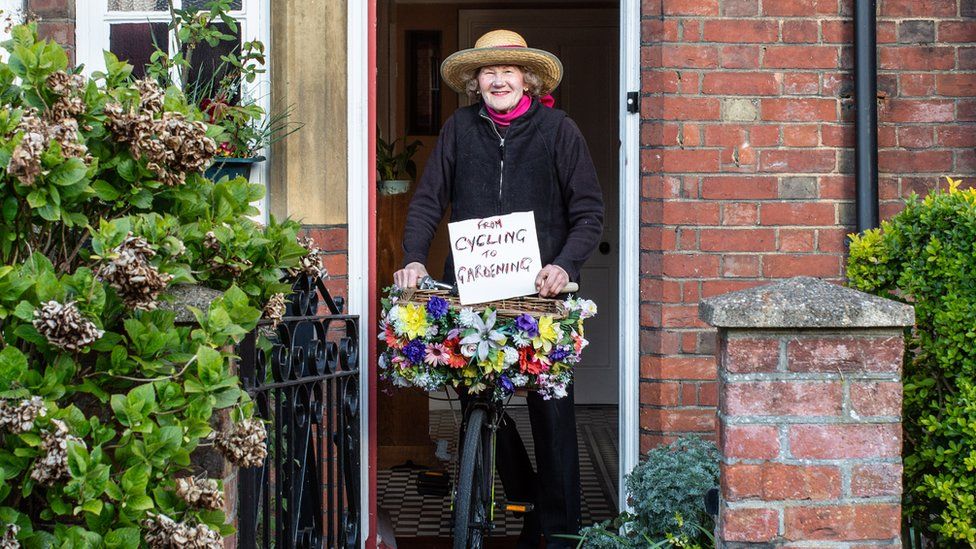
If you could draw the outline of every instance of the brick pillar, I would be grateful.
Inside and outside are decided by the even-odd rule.
[[[901,445],[901,420],[903,327],[914,324],[914,310],[909,306],[872,296],[812,278],[801,277],[765,286],[727,294],[702,301],[700,318],[719,329],[719,436],[722,453],[721,504],[716,536],[718,547],[900,547]]]
[[[58,43],[67,50],[69,61],[73,66],[75,58],[75,0],[25,0],[26,10],[38,19],[38,33],[41,38],[48,39]]]

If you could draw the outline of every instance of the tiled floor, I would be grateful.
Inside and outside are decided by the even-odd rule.
[[[582,506],[583,525],[587,525],[611,518],[616,513],[617,443],[617,407],[595,406],[577,406],[577,423],[581,472]],[[450,497],[439,498],[422,496],[417,493],[415,482],[416,470],[383,470],[378,473],[380,505],[391,517],[397,539],[415,537],[439,536],[451,537]],[[456,455],[457,429],[453,413],[449,410],[432,410],[430,419],[432,441],[445,440],[450,456]],[[496,515],[494,536],[516,536],[521,528],[521,519],[499,511]],[[534,447],[529,429],[528,415],[526,408],[511,408],[509,412],[516,421],[530,455],[534,456]],[[496,475],[496,492],[499,501],[504,501],[504,491]],[[444,467],[453,467],[449,462]]]

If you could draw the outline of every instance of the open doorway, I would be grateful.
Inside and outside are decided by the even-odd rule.
[[[470,47],[481,34],[498,27],[522,33],[529,45],[555,53],[564,64],[564,80],[554,94],[557,108],[564,109],[577,124],[586,139],[603,188],[606,211],[603,242],[582,270],[582,295],[599,303],[600,315],[588,324],[586,337],[592,342],[576,372],[576,398],[584,525],[612,517],[618,510],[620,441],[618,435],[620,369],[618,360],[619,198],[619,8],[616,1],[560,1],[430,2],[422,0],[378,1],[377,115],[381,137],[388,142],[397,137],[423,143],[415,159],[419,174],[434,146],[441,125],[465,100],[439,81],[439,61],[456,50]],[[419,494],[413,481],[418,467],[448,467],[441,458],[455,455],[458,411],[422,393],[399,390],[378,398],[378,445],[377,500],[382,516],[387,516],[401,547],[406,539],[425,544],[450,536],[450,499],[435,500]],[[400,240],[412,189],[403,194],[377,196],[377,287],[387,287],[402,257]],[[448,251],[445,222],[432,247],[427,266],[433,276],[438,277]],[[526,409],[517,405],[512,410],[531,456],[533,450]],[[499,517],[498,538],[515,537],[522,523],[515,517]]]

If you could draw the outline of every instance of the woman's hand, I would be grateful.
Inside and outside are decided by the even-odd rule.
[[[568,274],[560,267],[556,265],[550,264],[544,267],[537,276],[535,283],[536,288],[540,296],[546,298],[555,296],[559,294],[569,281]]]
[[[393,276],[394,284],[401,288],[411,288],[416,287],[420,279],[429,275],[424,265],[418,262],[413,262],[408,264],[402,269],[395,272]]]

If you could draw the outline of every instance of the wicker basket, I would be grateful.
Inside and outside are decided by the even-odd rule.
[[[551,316],[555,319],[565,319],[568,315],[568,311],[562,300],[536,297],[519,297],[477,304],[476,308],[482,309],[490,307],[495,310],[498,316],[513,318],[523,314],[527,314],[534,317]],[[462,307],[458,297],[452,295],[446,290],[425,290],[413,288],[403,290],[401,301],[425,306],[431,297],[437,296],[447,301],[451,307],[457,309]]]

